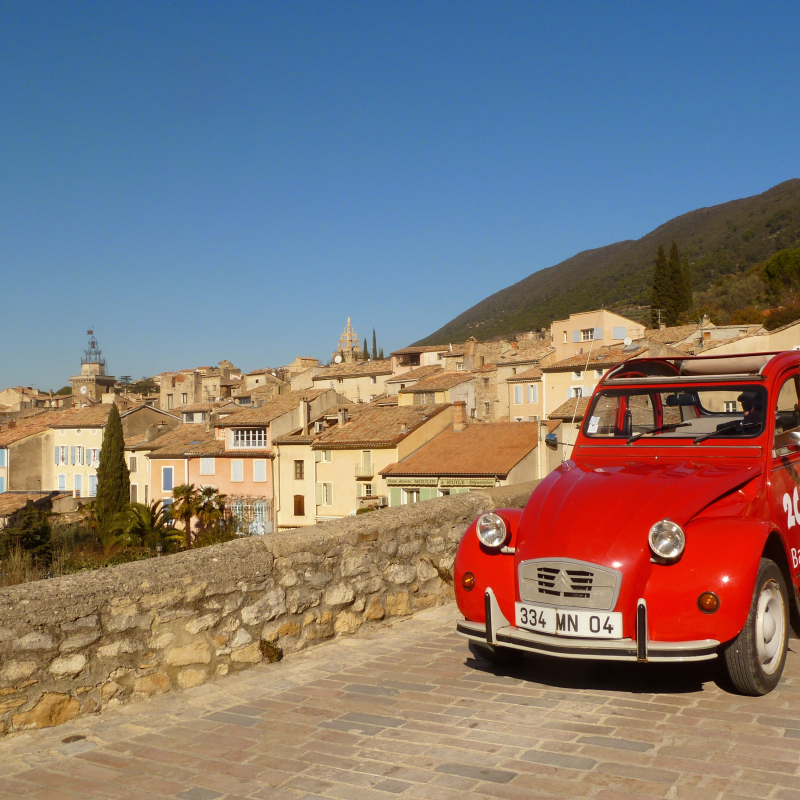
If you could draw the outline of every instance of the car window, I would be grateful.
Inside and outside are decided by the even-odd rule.
[[[659,427],[658,439],[697,438],[721,431],[724,438],[751,438],[761,433],[765,421],[766,393],[763,387],[751,385],[700,385],[677,389],[632,387],[628,389],[609,389],[597,393],[584,423],[583,433],[590,437],[629,437]]]
[[[789,432],[800,431],[800,400],[798,396],[797,377],[792,375],[783,384],[778,395],[775,414],[775,436],[774,445],[776,449],[786,446]]]

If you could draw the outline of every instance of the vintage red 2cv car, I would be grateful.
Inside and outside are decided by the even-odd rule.
[[[784,667],[791,623],[797,621],[800,541],[800,351],[730,356],[644,359],[625,362],[605,374],[592,396],[570,458],[537,485],[524,509],[498,509],[473,521],[458,547],[454,570],[457,604],[465,619],[456,626],[476,653],[495,661],[523,651],[568,658],[653,662],[686,662],[719,658],[736,690],[758,696],[776,687]]]

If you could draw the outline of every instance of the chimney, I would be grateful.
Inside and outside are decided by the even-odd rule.
[[[309,431],[309,404],[304,400],[300,400],[300,422],[303,435],[308,435]]]
[[[453,403],[453,428],[454,432],[459,432],[464,430],[467,424],[466,403],[465,401],[457,401]]]
[[[211,409],[210,409],[205,413],[204,426],[206,432],[211,432],[213,428],[214,415]]]
[[[341,408],[338,412],[338,425],[343,426],[347,421],[347,409]]]

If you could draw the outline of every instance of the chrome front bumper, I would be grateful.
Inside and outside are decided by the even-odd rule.
[[[710,660],[717,657],[720,642],[712,639],[676,642],[660,642],[647,639],[646,605],[641,600],[637,610],[637,628],[640,632],[640,639],[594,639],[562,637],[534,632],[515,627],[502,614],[491,587],[485,594],[486,624],[465,620],[457,622],[457,633],[473,641],[564,658],[581,659],[650,662],[684,662]]]

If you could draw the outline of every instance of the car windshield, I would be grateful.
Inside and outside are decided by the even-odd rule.
[[[753,438],[763,431],[767,396],[763,387],[714,385],[710,386],[693,386],[669,389],[643,386],[601,391],[594,397],[590,411],[584,419],[583,433],[590,438],[624,438],[629,444],[641,440],[690,438],[699,442],[706,438]]]

